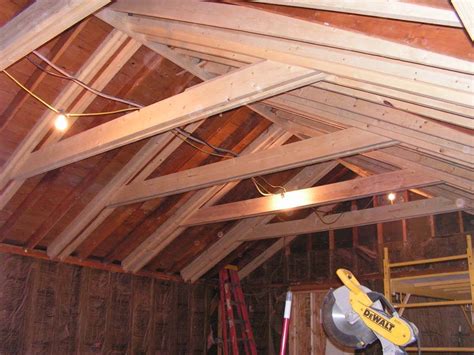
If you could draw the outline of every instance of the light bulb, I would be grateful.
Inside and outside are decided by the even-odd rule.
[[[68,125],[68,121],[66,115],[62,113],[60,113],[56,118],[54,124],[56,129],[60,131],[64,131],[67,129]]]
[[[394,201],[396,197],[395,193],[389,193],[387,197],[388,197],[388,200],[392,202]]]

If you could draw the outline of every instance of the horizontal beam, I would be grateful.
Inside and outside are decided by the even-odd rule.
[[[388,222],[404,219],[413,218],[461,210],[462,208],[454,202],[441,197],[426,199],[360,210],[343,213],[335,222],[329,225],[321,222],[314,214],[303,220],[284,222],[258,226],[243,239],[247,240],[253,240],[274,238],[297,234],[298,235],[345,228]],[[336,217],[328,216],[327,219],[331,220]]]
[[[111,205],[115,206],[143,201],[151,198],[162,197],[218,184],[234,180],[246,178],[257,175],[266,174],[347,156],[395,144],[397,142],[355,128],[351,128],[334,133],[274,148],[240,157],[219,162],[148,180],[127,185],[113,199]]]
[[[0,29],[0,70],[5,69],[67,29],[110,2],[110,0],[38,0],[23,11],[11,20]]]
[[[473,71],[468,61],[410,46],[356,32],[294,18],[253,8],[193,0],[184,1],[178,0],[122,0],[113,4],[110,8],[127,14],[132,13],[138,15],[191,23],[229,30],[235,30],[255,34],[301,42],[308,43],[392,58],[415,63],[459,71]],[[450,15],[457,18],[452,10]],[[391,9],[391,5],[386,7]]]
[[[79,258],[70,256],[61,261],[61,262],[72,265],[91,268],[113,272],[123,273],[127,273],[120,265],[112,264],[105,264],[98,261],[88,259],[84,260]],[[43,260],[52,261],[45,252],[37,250],[27,250],[22,247],[12,245],[4,243],[0,243],[0,253],[12,254],[25,256]],[[134,274],[138,276],[143,276],[165,281],[172,281],[183,282],[182,278],[178,275],[151,271],[142,270]]]
[[[223,237],[219,239],[197,257],[188,265],[181,270],[181,274],[184,280],[194,282],[198,279],[234,250],[241,244],[240,240],[242,236],[250,232],[255,226],[268,223],[276,216],[273,215],[264,216],[246,219],[238,223],[229,230]],[[291,180],[284,184],[284,187],[289,190],[312,186],[329,173],[339,164],[334,161],[309,166],[303,169],[295,176]]]
[[[283,195],[280,194],[203,208],[197,211],[192,217],[185,221],[185,225],[196,225],[226,221],[274,213],[287,210],[298,209],[334,203],[394,191],[435,184],[441,181],[424,173],[407,170],[401,170],[382,174],[305,189],[287,192]]]
[[[119,147],[210,116],[302,86],[312,83],[322,74],[311,70],[270,61],[263,61],[195,86],[179,94],[113,120],[36,151],[30,155],[24,166],[15,174],[15,178],[25,178],[51,170]]]
[[[451,10],[433,7],[421,4],[414,4],[401,1],[392,1],[389,3],[381,1],[326,0],[252,0],[253,2],[314,9],[327,11],[356,14],[360,15],[400,20],[414,22],[432,24],[453,27],[463,27],[455,13]]]

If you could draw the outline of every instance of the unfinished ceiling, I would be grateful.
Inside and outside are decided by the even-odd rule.
[[[441,1],[411,1],[380,9],[348,4],[334,9],[329,1],[290,1],[234,2],[222,3],[173,0],[121,1],[61,1],[6,1],[0,12],[0,70],[0,130],[0,250],[110,270],[151,275],[158,278],[192,281],[215,275],[216,267],[228,262],[239,262],[244,277],[298,235],[375,223],[473,208],[473,94],[474,52],[470,38],[469,3]],[[55,108],[70,114],[116,112],[106,115],[68,116],[69,127],[64,133],[53,128],[56,115],[14,82],[14,78]],[[410,189],[424,199],[377,206],[370,200],[372,196]],[[77,83],[77,79],[96,90],[128,101],[121,102],[96,95]],[[354,210],[352,200],[363,201],[361,210]],[[59,76],[53,65],[65,72]],[[74,75],[76,83],[63,75]]]

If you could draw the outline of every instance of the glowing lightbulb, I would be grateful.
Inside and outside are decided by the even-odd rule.
[[[66,115],[62,113],[60,113],[56,118],[54,124],[56,129],[60,131],[64,131],[67,129],[68,125],[68,121]]]
[[[392,202],[394,201],[396,197],[395,193],[389,193],[388,196],[387,195],[389,201]]]

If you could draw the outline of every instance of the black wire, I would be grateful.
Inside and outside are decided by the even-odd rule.
[[[331,225],[337,222],[346,212],[341,212],[337,218],[330,222],[326,222],[324,219],[324,217],[320,216],[319,213],[325,213],[316,208],[313,208],[313,210],[315,213],[315,214],[322,223],[326,225]],[[373,201],[374,197],[371,197],[371,198],[368,202],[362,209],[367,209],[372,202],[373,204]]]

